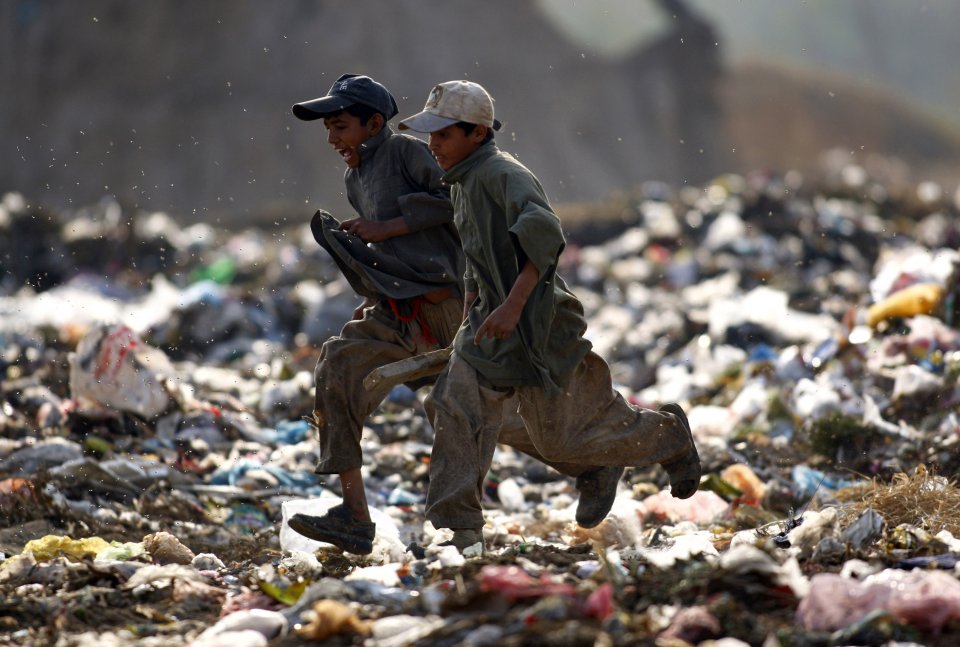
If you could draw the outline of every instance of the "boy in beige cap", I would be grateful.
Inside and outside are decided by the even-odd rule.
[[[494,143],[494,131],[498,129],[493,100],[483,87],[471,81],[453,80],[433,87],[422,112],[401,121],[399,127],[429,134],[429,149],[444,171],[444,182],[450,185],[455,219],[466,257],[464,322],[454,339],[451,359],[425,403],[435,434],[426,512],[434,526],[454,529],[454,545],[468,545],[482,539],[481,487],[497,442],[504,406],[514,398],[534,449],[544,460],[587,466],[617,466],[583,473],[577,480],[619,477],[623,467],[659,464],[667,471],[674,497],[689,498],[698,488],[701,475],[700,459],[682,407],[667,403],[657,411],[631,406],[613,389],[608,364],[590,349],[582,306],[555,271],[565,242],[560,225],[536,176]]]

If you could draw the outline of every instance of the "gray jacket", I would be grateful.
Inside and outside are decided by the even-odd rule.
[[[318,211],[310,222],[314,237],[331,255],[355,291],[364,297],[408,299],[449,287],[457,295],[462,295],[463,257],[459,238],[454,223],[448,188],[441,182],[443,173],[423,141],[409,136],[395,133],[388,127],[366,142],[361,151],[361,165],[346,170],[345,179],[348,200],[361,218],[380,221],[403,217],[410,230],[408,234],[377,243],[366,243],[357,237],[338,230],[339,222],[325,211]]]

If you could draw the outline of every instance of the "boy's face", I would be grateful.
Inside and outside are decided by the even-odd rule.
[[[442,169],[448,170],[467,157],[481,145],[486,135],[486,127],[481,125],[475,127],[473,131],[467,135],[462,128],[454,124],[429,134],[429,149]]]
[[[366,125],[362,124],[359,118],[344,111],[329,117],[325,117],[323,121],[328,132],[327,141],[336,151],[350,168],[355,168],[359,166],[361,161],[360,152],[361,145],[375,133],[372,129],[374,118],[369,119]]]

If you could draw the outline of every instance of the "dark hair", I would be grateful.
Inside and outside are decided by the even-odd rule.
[[[462,129],[466,135],[470,134],[477,128],[477,124],[461,121],[454,124],[456,126]],[[481,144],[484,144],[494,139],[494,129],[490,127],[487,127],[487,134]]]
[[[322,118],[333,118],[345,112],[359,119],[361,125],[366,125],[370,118],[377,114],[383,114],[371,107],[360,103],[354,103],[340,110],[324,114]],[[383,121],[387,121],[386,116]]]

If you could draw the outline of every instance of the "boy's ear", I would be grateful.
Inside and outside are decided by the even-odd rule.
[[[478,143],[483,141],[487,137],[488,127],[482,124],[477,124],[471,132],[470,136],[472,140]]]
[[[379,113],[375,113],[368,119],[367,124],[371,136],[375,135],[380,132],[385,124],[385,121],[383,115]]]

